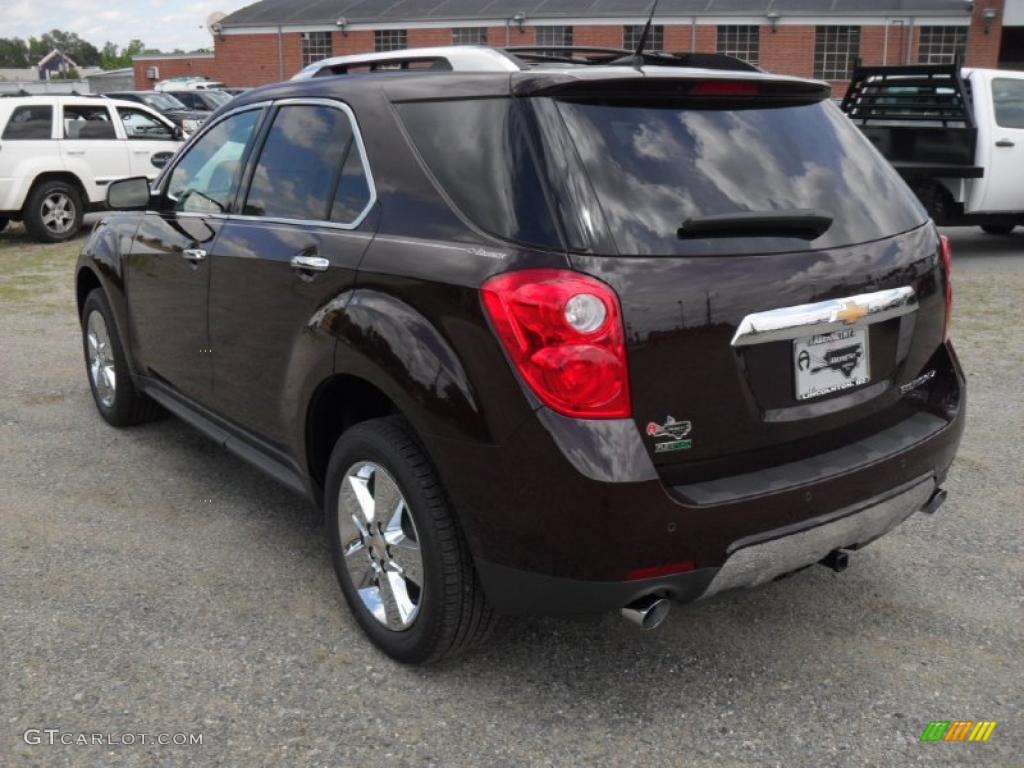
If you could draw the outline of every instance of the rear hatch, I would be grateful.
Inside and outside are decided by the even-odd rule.
[[[570,200],[585,247],[570,256],[575,268],[611,284],[621,300],[626,331],[634,417],[663,480],[677,485],[780,464],[844,445],[907,418],[917,406],[900,395],[900,385],[920,375],[943,340],[945,306],[937,235],[919,204],[895,172],[827,98],[822,86],[812,82],[726,75],[613,78],[606,88],[591,69],[587,78],[543,89],[535,73],[530,97],[544,138],[540,143],[557,197]]]

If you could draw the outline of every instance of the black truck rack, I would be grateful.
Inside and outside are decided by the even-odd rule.
[[[840,107],[907,180],[925,178],[981,178],[984,170],[974,164],[977,136],[969,85],[961,76],[961,66],[958,60],[948,65],[877,66],[855,68],[848,91]]]

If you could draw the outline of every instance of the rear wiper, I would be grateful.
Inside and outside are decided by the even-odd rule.
[[[696,239],[752,236],[761,237],[786,237],[813,240],[824,234],[834,222],[832,217],[816,209],[795,209],[773,211],[736,213],[688,218],[677,231],[679,239]]]

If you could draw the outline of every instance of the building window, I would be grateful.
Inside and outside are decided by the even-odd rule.
[[[465,27],[461,28],[453,28],[452,33],[452,41],[454,45],[488,45],[487,30],[485,27]]]
[[[623,27],[623,48],[634,52],[637,48],[645,25],[627,25]],[[645,48],[646,51],[664,51],[664,25],[652,25]]]
[[[330,32],[307,32],[302,34],[302,61],[303,67],[332,56],[332,37]]]
[[[536,46],[541,47],[551,46],[556,49],[559,49],[573,46],[573,27],[569,26],[540,26],[536,28]]]
[[[388,30],[376,30],[374,33],[375,51],[382,52],[402,50],[407,48],[407,31],[403,29],[390,29]]]
[[[918,62],[924,64],[948,64],[953,62],[957,56],[963,57],[966,50],[968,27],[964,26],[925,26],[920,28]]]
[[[755,66],[759,65],[759,27],[755,25],[720,25],[717,29],[717,53],[735,57]]]
[[[854,26],[816,26],[814,73],[815,77],[827,80],[846,80],[850,78],[853,66],[859,56],[860,40],[860,27]]]

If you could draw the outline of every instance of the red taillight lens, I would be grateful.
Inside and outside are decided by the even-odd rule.
[[[692,96],[758,96],[761,92],[761,88],[757,83],[740,81],[727,81],[709,80],[697,83],[688,93]]]
[[[631,414],[628,372],[621,312],[617,296],[609,286],[591,277],[564,270],[525,270],[495,276],[484,283],[481,289],[483,302],[497,334],[517,370],[540,400],[559,413],[576,418],[628,418]]]
[[[953,292],[951,279],[952,265],[952,252],[950,240],[944,235],[940,235],[940,254],[942,265],[944,284],[944,290],[945,312],[943,336],[944,340],[948,340],[949,334],[949,326],[952,312],[953,300]]]
[[[696,563],[693,561],[685,561],[677,563],[665,565],[634,569],[628,572],[627,576],[627,580],[637,580],[653,578],[692,571],[696,569]]]

